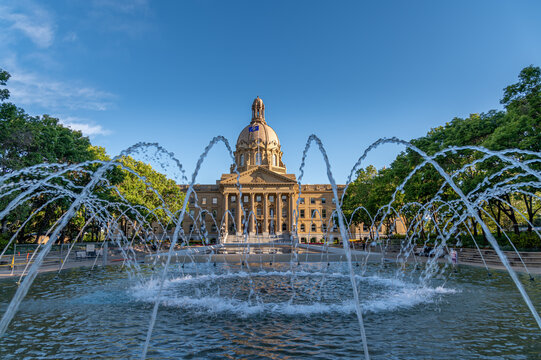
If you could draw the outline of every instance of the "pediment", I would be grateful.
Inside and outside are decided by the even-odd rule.
[[[256,185],[271,184],[286,185],[297,184],[294,176],[288,176],[276,173],[263,167],[259,168],[253,169],[240,173],[239,183],[243,185]],[[222,177],[221,184],[226,185],[235,185],[237,182],[237,174],[227,174],[227,177]]]

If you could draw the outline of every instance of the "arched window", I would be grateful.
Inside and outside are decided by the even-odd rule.
[[[277,156],[275,153],[273,156],[273,166],[277,166]]]
[[[240,157],[240,166],[244,166],[244,162],[245,160],[244,155],[243,153]]]
[[[256,153],[256,165],[261,165],[261,153],[257,152],[259,153]]]

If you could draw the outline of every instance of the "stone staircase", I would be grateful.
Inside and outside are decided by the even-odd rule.
[[[244,235],[237,235],[227,234],[223,240],[223,244],[230,244],[249,243],[253,244],[262,243],[286,243],[291,241],[290,236],[288,235],[248,235],[247,240]]]
[[[481,249],[481,255],[477,249],[462,248],[464,249],[458,249],[458,263],[483,264],[482,256],[488,266],[503,266],[503,265],[495,251],[488,249]],[[520,255],[528,268],[541,268],[541,252],[519,252]],[[510,263],[514,267],[521,267],[523,266],[517,253],[512,251],[504,251],[504,252]]]

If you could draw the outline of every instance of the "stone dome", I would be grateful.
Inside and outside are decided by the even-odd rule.
[[[251,123],[242,130],[237,140],[237,147],[239,147],[257,145],[265,147],[279,147],[280,145],[278,137],[275,131],[269,125],[261,123]]]
[[[286,172],[285,164],[282,161],[282,153],[280,143],[277,135],[273,128],[267,125],[265,118],[265,107],[261,98],[257,97],[252,104],[252,118],[250,124],[243,128],[237,140],[235,155],[235,161],[238,166],[236,169],[240,171],[245,171],[255,167],[264,167],[272,171],[282,173]],[[232,164],[231,171],[235,171],[235,166]]]
[[[257,96],[252,105],[252,118],[250,124],[243,129],[240,134],[237,141],[237,147],[247,147],[262,146],[266,148],[280,147],[279,140],[275,131],[266,123],[265,116],[265,107],[262,99]]]

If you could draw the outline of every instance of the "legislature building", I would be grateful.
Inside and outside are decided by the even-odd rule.
[[[257,97],[252,104],[251,122],[241,131],[236,143],[236,149],[234,153],[238,174],[235,170],[235,164],[231,165],[230,173],[224,174],[213,185],[194,185],[196,195],[192,194],[189,200],[189,214],[184,218],[183,225],[184,232],[192,239],[206,237],[212,242],[238,242],[245,241],[245,234],[249,235],[249,242],[287,241],[297,236],[299,242],[341,241],[341,236],[334,216],[335,204],[331,184],[311,185],[301,185],[300,190],[295,174],[288,174],[282,158],[283,154],[278,136],[273,128],[267,124],[265,117],[265,106],[261,98]],[[349,238],[354,239],[368,238],[369,233],[367,227],[363,225],[349,228]],[[338,196],[342,195],[345,185],[338,185]],[[182,191],[188,191],[188,186],[182,186]]]

